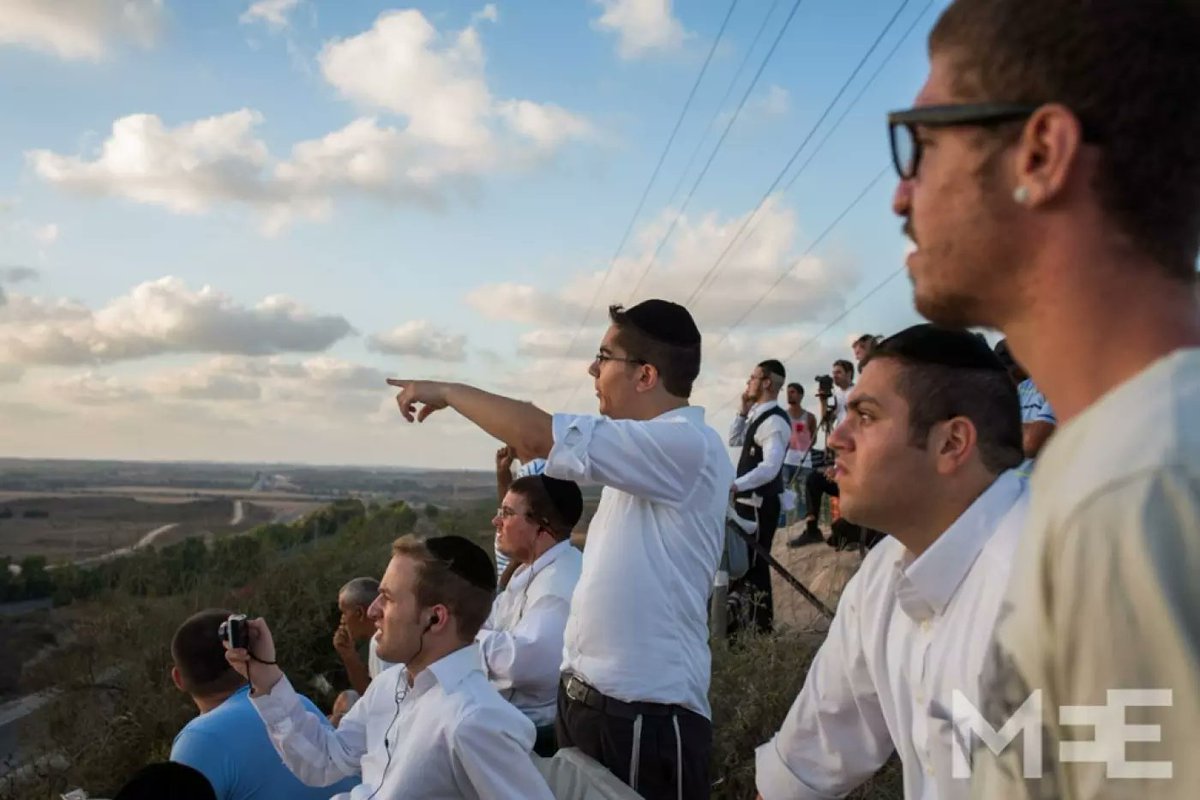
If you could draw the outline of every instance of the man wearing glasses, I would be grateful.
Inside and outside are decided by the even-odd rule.
[[[973,793],[978,798],[1194,797],[1200,778],[1195,739],[1200,725],[1200,397],[1200,306],[1195,289],[1200,223],[1200,4],[1165,0],[954,0],[930,33],[930,73],[913,109],[888,115],[894,160],[901,179],[893,203],[916,247],[907,260],[917,309],[935,323],[998,328],[1058,414],[1059,429],[1041,452],[1033,479],[1031,511],[985,671],[982,716],[997,731],[1038,694],[1042,720],[1023,736],[1037,736],[1042,758],[1025,764],[1021,745],[974,744]]]
[[[393,379],[388,383],[401,389],[396,399],[404,419],[421,421],[439,409],[450,407],[517,451],[520,458],[547,457],[546,474],[560,479],[599,482],[605,488],[590,524],[582,574],[572,601],[567,626],[556,722],[559,746],[579,748],[647,798],[696,798],[709,796],[708,766],[712,735],[708,694],[711,660],[708,644],[707,605],[723,542],[725,512],[735,473],[720,436],[704,422],[704,410],[687,402],[700,367],[701,336],[686,308],[663,300],[648,300],[630,308],[610,307],[610,326],[589,369],[598,397],[599,415],[548,414],[530,404],[498,396],[465,385]]]
[[[518,565],[497,599],[477,638],[491,683],[535,724],[538,733],[533,751],[545,757],[552,756],[555,750],[554,720],[565,630],[571,599],[582,569],[582,554],[570,543],[570,535],[582,515],[583,501],[578,485],[541,474],[516,479],[509,487],[493,520],[498,550]]]

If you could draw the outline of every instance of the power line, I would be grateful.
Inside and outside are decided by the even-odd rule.
[[[873,287],[856,301],[845,309],[819,331],[804,342],[783,360],[788,363],[793,360],[851,313],[888,285],[893,280],[905,270],[905,265],[901,265]],[[727,403],[718,410],[722,410],[731,406],[738,401],[735,400]]]
[[[780,30],[750,83],[702,169],[689,190],[681,206],[630,293],[630,299],[634,296],[668,241],[677,226],[696,191],[709,169],[761,76],[804,0],[795,0],[791,9]]]
[[[764,301],[842,221],[869,193],[889,171],[891,167],[885,166],[880,172],[876,174],[850,203],[841,212],[809,245],[793,263],[779,275],[775,281],[725,332],[713,347],[715,348],[725,341],[733,331],[743,323]]]
[[[721,39],[738,4],[739,0],[732,1],[687,97],[678,117],[648,181],[642,192],[634,212],[585,313],[581,319],[563,354],[569,354],[594,309],[601,292],[611,274],[616,261],[627,242],[644,207],[650,191],[656,180],[691,105]]]
[[[912,0],[903,0],[890,19],[858,62],[854,69],[813,125],[764,193],[755,208],[744,220],[687,300],[684,305],[690,305],[705,289],[709,279],[714,277],[735,245],[757,216],[810,141],[885,37]]]
[[[750,44],[732,79],[729,83],[724,94],[711,115],[703,133],[694,147],[684,168],[681,172],[678,180],[668,196],[667,208],[671,206],[682,188],[694,164],[722,110],[725,106],[737,85],[775,11],[782,0],[774,0]]]

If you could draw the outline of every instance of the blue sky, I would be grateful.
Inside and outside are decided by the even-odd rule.
[[[532,400],[549,409],[592,410],[594,404],[585,362],[600,335],[606,304],[660,296],[691,304],[706,336],[706,359],[696,398],[722,430],[750,365],[775,356],[808,385],[861,331],[889,332],[916,320],[903,274],[814,340],[815,335],[901,266],[905,245],[888,205],[895,180],[890,170],[809,256],[804,250],[888,164],[884,113],[909,104],[925,75],[925,37],[944,2],[804,0],[682,216],[676,186],[690,187],[792,7],[794,0],[740,0],[626,246],[610,261],[730,4],[660,0],[544,0],[394,4],[377,0],[64,0],[49,10],[38,0],[0,2],[0,343],[0,454],[11,456],[305,461],[451,467],[486,467],[495,444],[447,414],[414,429],[401,421],[381,380],[387,375],[452,377]],[[893,15],[895,21],[800,158],[801,163],[882,65],[877,77],[790,190],[772,196],[701,295],[692,293]],[[657,260],[650,256],[679,217]]]

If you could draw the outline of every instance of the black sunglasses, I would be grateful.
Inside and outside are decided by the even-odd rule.
[[[922,146],[915,127],[990,126],[1025,119],[1033,114],[1040,106],[1020,104],[996,103],[979,104],[960,104],[927,106],[892,112],[887,117],[893,165],[901,179],[906,180],[916,177],[922,154]]]

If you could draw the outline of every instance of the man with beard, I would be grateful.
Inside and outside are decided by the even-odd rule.
[[[1195,733],[1200,727],[1200,439],[1200,310],[1194,286],[1200,236],[1200,52],[1200,4],[1175,0],[954,0],[929,35],[930,73],[912,109],[888,115],[894,161],[901,178],[892,203],[917,247],[906,260],[918,310],[936,323],[996,327],[1057,412],[1059,428],[1041,452],[1033,480],[1030,514],[984,680],[983,716],[996,731],[1037,696],[1041,710],[1040,763],[1024,763],[1020,745],[976,742],[972,772],[976,798],[1193,798],[1200,779]]]

